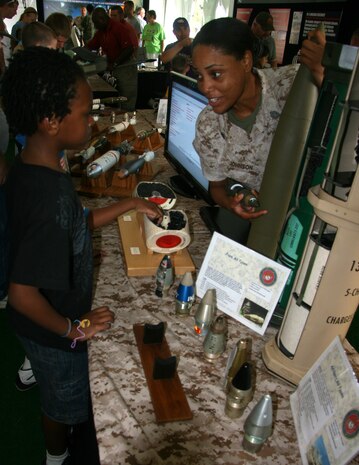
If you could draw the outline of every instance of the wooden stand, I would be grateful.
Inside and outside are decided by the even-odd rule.
[[[95,196],[127,197],[131,196],[137,184],[142,181],[150,181],[162,170],[155,160],[148,162],[140,169],[139,173],[131,175],[127,178],[121,179],[118,175],[115,167],[95,178],[88,178],[85,173],[86,165],[80,170],[82,174],[80,187],[78,188],[78,192]],[[160,135],[156,132],[143,141],[136,141],[132,151],[137,154],[141,154],[146,150],[156,150],[164,144],[160,139]],[[122,142],[126,141],[130,142],[136,139],[136,132],[131,124],[127,129],[121,132],[116,132],[107,136],[111,147],[118,147]],[[90,163],[107,151],[105,150],[95,156]],[[126,162],[124,155],[121,159],[121,164]]]
[[[129,276],[155,276],[163,254],[155,253],[147,249],[145,242],[143,228],[143,216],[134,211],[132,211],[118,218],[118,222],[122,244],[127,274]],[[195,272],[195,266],[189,253],[187,247],[178,252],[171,254],[171,258],[176,276],[182,276],[188,271]]]
[[[133,328],[147,383],[157,422],[160,423],[164,422],[189,420],[194,417],[191,411],[179,377],[176,370],[174,377],[154,379],[154,368],[156,359],[169,359],[171,356],[171,352],[164,336],[161,343],[144,344],[144,326],[136,323]]]
[[[136,133],[133,126],[129,125],[126,129],[122,131],[118,131],[111,133],[106,136],[111,144],[112,148],[118,146],[123,142],[127,140],[129,142],[134,141],[136,137]]]
[[[155,132],[145,139],[143,140],[138,140],[137,138],[133,146],[133,152],[141,154],[145,151],[154,151],[158,149],[163,146],[163,140],[158,132]]]

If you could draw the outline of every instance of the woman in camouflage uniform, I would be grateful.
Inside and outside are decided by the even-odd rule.
[[[270,69],[257,70],[253,67],[254,37],[248,25],[234,18],[220,18],[204,25],[193,41],[193,65],[198,74],[198,84],[200,89],[208,99],[208,105],[200,114],[197,120],[194,146],[200,156],[203,173],[210,182],[210,192],[213,199],[218,205],[231,210],[245,219],[253,219],[266,214],[264,210],[256,211],[252,208],[243,207],[240,202],[242,196],[227,196],[227,180],[233,179],[255,190],[259,190],[272,139],[281,113],[299,65],[284,66],[276,70]],[[319,59],[324,49],[323,44],[309,43],[310,52],[314,46],[313,57],[305,53],[303,62],[311,68],[312,73],[322,74],[322,70]]]

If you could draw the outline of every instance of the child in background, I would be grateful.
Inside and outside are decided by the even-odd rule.
[[[186,75],[189,72],[190,68],[189,60],[188,56],[184,55],[183,55],[179,53],[172,59],[171,64],[171,71],[174,71],[178,73]]]
[[[177,72],[177,73],[185,75],[189,72],[190,68],[189,60],[188,56],[180,54],[177,54],[173,59],[171,62],[171,71]],[[164,98],[168,99],[169,90],[168,86],[164,97]]]
[[[135,209],[146,214],[152,219],[161,218],[162,214],[156,205],[139,198],[128,198],[85,214],[70,177],[61,167],[58,153],[65,149],[81,150],[90,139],[92,121],[92,93],[82,69],[66,55],[43,47],[32,47],[16,54],[4,76],[3,85],[3,105],[10,129],[26,135],[26,144],[11,169],[5,185],[10,237],[8,312],[11,323],[29,358],[39,387],[46,449],[46,465],[72,464],[68,448],[68,428],[87,424],[91,419],[86,341],[99,332],[110,328],[115,315],[105,306],[91,310],[92,298],[92,257],[90,229],[107,224],[128,210]],[[89,448],[88,442],[82,440],[83,451]]]
[[[23,27],[27,24],[31,24],[32,22],[36,22],[38,17],[38,14],[36,9],[32,7],[27,7],[23,12],[20,17],[20,20],[13,26],[11,31],[11,35],[16,38],[16,41],[12,40],[12,46],[13,50],[16,47],[17,43],[21,42],[21,36]]]
[[[28,25],[24,27],[22,34],[22,39],[23,47],[26,48],[34,46],[41,46],[56,49],[57,47],[57,40],[55,32],[48,26],[41,22],[36,22]]]
[[[56,36],[57,40],[57,49],[64,49],[65,44],[70,37],[71,33],[71,24],[67,16],[62,13],[58,12],[54,12],[47,17],[45,24],[53,30]]]

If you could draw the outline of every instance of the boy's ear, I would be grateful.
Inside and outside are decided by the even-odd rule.
[[[52,117],[47,117],[42,120],[39,124],[40,129],[48,134],[50,136],[56,136],[59,130],[60,122],[59,118],[58,118],[54,116],[50,116]]]

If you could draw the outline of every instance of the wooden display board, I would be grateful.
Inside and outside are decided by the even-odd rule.
[[[96,139],[101,135],[105,135],[109,143],[105,150],[98,152],[95,156],[85,163],[72,170],[73,174],[80,174],[81,178],[81,183],[77,190],[79,193],[97,196],[126,197],[131,196],[136,186],[139,182],[152,180],[163,170],[155,159],[145,163],[138,173],[131,175],[124,179],[119,177],[117,169],[117,165],[96,178],[89,178],[86,174],[86,168],[88,164],[93,162],[104,153],[112,148],[117,147],[124,141],[132,142],[132,154],[122,156],[120,164],[124,164],[128,160],[135,159],[146,151],[154,151],[163,146],[163,141],[158,132],[152,134],[144,140],[137,140],[134,127],[131,124],[125,131],[106,134],[106,131],[99,131],[96,135]]]
[[[188,420],[192,419],[193,415],[191,411],[177,371],[177,369],[173,377],[164,379],[154,379],[153,374],[155,359],[167,359],[172,356],[165,337],[163,339],[161,343],[146,344],[143,342],[144,336],[144,326],[136,323],[133,327],[136,340],[152,402],[157,423]]]
[[[133,211],[125,214],[118,218],[118,222],[125,262],[126,270],[128,276],[154,276],[163,257],[163,254],[155,253],[149,250],[146,246],[143,229],[143,215]],[[173,265],[175,274],[180,276],[188,271],[195,272],[195,266],[187,248],[178,252],[171,254],[171,258]]]

